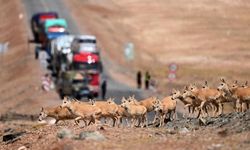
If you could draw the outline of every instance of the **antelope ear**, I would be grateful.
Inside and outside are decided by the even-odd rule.
[[[121,100],[122,103],[125,99],[124,95]]]
[[[44,107],[43,108],[42,106],[41,111],[44,111]]]
[[[236,80],[233,82],[236,84],[239,82]]]
[[[222,77],[219,79],[224,83],[225,83],[225,79]]]
[[[60,104],[59,108],[62,109],[62,106]]]
[[[205,85],[209,84],[207,83],[209,82],[205,81]]]
[[[248,85],[248,81],[246,81],[245,84],[246,87]]]
[[[188,87],[186,86],[185,85],[184,90],[188,90]]]

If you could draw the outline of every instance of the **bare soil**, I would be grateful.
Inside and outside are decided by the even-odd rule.
[[[28,24],[26,24],[26,20],[24,12],[20,1],[16,1],[0,0],[0,9],[1,13],[0,18],[0,42],[9,42],[9,48],[7,52],[0,55],[0,65],[1,69],[0,76],[0,100],[1,104],[0,109],[0,113],[3,114],[10,112],[13,112],[23,114],[29,114],[38,113],[42,105],[50,106],[49,105],[57,104],[60,101],[57,101],[58,97],[55,92],[45,93],[41,90],[41,78],[45,72],[41,67],[39,61],[34,59],[34,47],[30,44],[28,44],[29,37],[28,36]],[[21,13],[24,18],[20,19],[18,18]]]
[[[204,149],[214,150],[221,149],[226,150],[233,149],[249,149],[250,145],[250,111],[243,113],[233,113],[221,116],[217,118],[207,118],[202,121],[197,119],[177,120],[167,123],[167,126],[162,128],[158,128],[151,126],[148,128],[136,128],[120,127],[122,128],[103,126],[101,127],[91,126],[83,128],[78,126],[74,126],[72,122],[61,122],[57,125],[48,126],[39,125],[35,123],[19,122],[7,122],[2,125],[2,130],[0,134],[5,134],[9,132],[9,130],[15,130],[11,132],[24,132],[20,139],[12,143],[8,144],[2,142],[0,148],[3,149],[16,149],[24,145],[25,146],[30,149],[40,150],[45,149],[57,150],[62,149],[74,150],[79,149],[121,149],[195,149],[206,150]],[[57,134],[64,129],[70,130],[75,134],[79,134],[80,132],[91,131],[99,131],[106,139],[101,141],[89,140],[77,140],[66,138],[60,139]]]

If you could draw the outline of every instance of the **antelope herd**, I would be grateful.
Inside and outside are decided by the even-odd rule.
[[[53,108],[42,108],[39,117],[39,121],[43,120],[47,117],[51,117],[56,119],[56,123],[60,120],[74,119],[75,123],[78,124],[81,119],[86,125],[101,123],[101,118],[103,118],[105,123],[111,119],[112,121],[112,126],[117,126],[126,125],[132,127],[138,126],[139,127],[148,127],[148,112],[155,112],[154,118],[152,123],[154,124],[158,118],[159,122],[159,126],[164,126],[165,120],[168,116],[168,119],[173,120],[177,118],[176,111],[177,102],[179,101],[184,104],[184,108],[188,108],[188,114],[198,113],[197,118],[209,116],[209,109],[213,116],[217,116],[223,113],[225,103],[231,103],[234,105],[235,111],[240,112],[246,111],[249,107],[250,99],[250,87],[248,87],[247,82],[243,85],[239,86],[236,80],[233,84],[229,84],[222,77],[219,86],[216,88],[209,87],[206,80],[204,85],[200,88],[199,88],[194,84],[184,87],[182,93],[178,90],[173,90],[171,95],[166,97],[161,100],[156,97],[151,97],[140,101],[136,100],[134,96],[129,96],[131,97],[121,99],[121,104],[119,105],[114,102],[114,99],[110,98],[106,101],[99,101],[91,100],[88,102],[84,102],[68,97],[64,97],[61,105]],[[126,124],[122,122],[126,120]]]

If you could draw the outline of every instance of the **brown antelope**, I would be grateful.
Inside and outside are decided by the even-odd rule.
[[[56,120],[55,123],[56,124],[59,122],[57,121],[64,120],[62,121],[67,120],[74,119],[77,117],[71,113],[67,108],[63,108],[60,106],[56,106],[58,107],[42,107],[41,111],[39,115],[39,121],[41,121],[45,119],[47,117],[51,117],[55,119]]]
[[[160,123],[159,127],[164,126],[165,122],[163,121],[165,120],[167,115],[169,115],[170,119],[171,119],[172,114],[176,120],[177,116],[176,118],[176,105],[177,103],[175,99],[174,99],[170,96],[164,98],[160,101],[161,100],[158,100],[155,102],[153,107],[154,107],[155,112],[159,112],[157,114],[159,115]]]
[[[165,120],[167,113],[168,110],[165,111],[165,110],[161,101],[159,100],[157,100],[154,104],[154,110],[156,113],[157,117],[158,117],[160,122],[159,123],[159,127],[164,126],[165,122]]]
[[[240,103],[241,102],[236,100],[235,105],[236,110],[237,112],[241,112],[242,111],[243,112],[247,110],[248,108],[248,104],[244,102]],[[242,88],[248,88],[248,81],[246,81],[243,85],[239,86],[238,83],[238,82],[239,81],[235,80],[231,87],[233,89],[239,88],[237,89]]]
[[[191,91],[189,96],[190,96],[196,99],[199,104],[200,102],[200,110],[204,117],[205,112],[208,116],[208,113],[206,109],[206,106],[210,106],[208,105],[211,104],[215,107],[214,114],[218,112],[219,110],[218,98],[219,99],[221,98],[222,93],[216,89],[209,88],[203,89],[205,88],[198,89],[195,85],[191,85],[190,87],[190,91]]]
[[[63,101],[61,106],[64,108],[68,108],[69,111],[76,116],[75,121],[76,124],[79,124],[79,121],[82,120],[84,121],[85,125],[86,126],[90,124],[92,121],[95,125],[97,117],[97,116],[101,114],[101,109],[95,106],[94,101],[92,101],[92,104],[83,103],[79,101],[73,100],[68,97],[64,97]],[[90,120],[89,124],[87,124],[86,120]]]
[[[118,127],[122,124],[123,120],[122,122],[123,118],[126,120],[126,124],[128,127],[128,118],[130,117],[128,113],[125,109],[126,108],[124,108],[120,105],[118,105],[117,117],[118,119]],[[121,102],[124,103],[126,102],[126,100],[123,96]]]
[[[155,97],[151,97],[144,99],[140,101],[137,101],[134,97],[134,96],[130,97],[128,99],[129,102],[132,102],[137,105],[141,105],[145,107],[147,109],[147,113],[148,112],[154,111],[154,106],[153,108],[155,101],[156,103],[157,98]],[[153,125],[156,120],[156,117],[155,117],[154,117],[153,121]],[[154,115],[156,116],[156,114]]]
[[[117,122],[118,118],[117,117],[118,106],[114,101],[114,99],[110,98],[106,101],[95,101],[95,106],[96,106],[101,109],[101,114],[99,116],[101,117],[98,119],[103,118],[105,119],[105,123],[107,118],[111,118],[113,121],[113,126],[115,126]]]
[[[164,109],[168,110],[168,113],[171,120],[171,116],[172,118],[173,119],[177,119],[176,107],[177,103],[176,99],[174,99],[170,96],[166,96],[168,97],[163,98],[161,101],[164,108]]]
[[[195,107],[197,107],[195,104],[194,99],[190,97],[188,97],[184,98],[180,91],[176,90],[173,90],[172,95],[172,99],[179,100],[184,104],[184,109],[187,108],[188,108],[188,114],[192,114],[191,113],[193,114],[195,110]],[[186,89],[187,91],[187,87],[184,88],[184,93]],[[185,119],[184,115],[183,113],[183,116]]]
[[[131,118],[131,127],[134,127],[135,125],[135,121],[138,120],[140,125],[141,125],[141,127],[145,126],[145,124],[147,128],[147,111],[146,107],[143,107],[145,106],[135,104],[126,100],[123,100],[122,104],[120,105],[124,108]]]
[[[246,103],[248,105],[250,102],[250,88],[248,87],[240,87],[236,86],[236,84],[233,85],[235,86],[230,86],[222,77],[221,82],[221,83],[218,88],[218,89],[224,91],[225,93],[229,93],[233,99],[233,100],[235,104],[236,111],[241,112],[242,110],[242,104]]]

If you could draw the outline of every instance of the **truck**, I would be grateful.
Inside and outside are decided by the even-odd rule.
[[[94,53],[99,55],[99,50],[97,46],[96,39],[97,38],[93,35],[78,35],[77,37],[76,35],[72,42],[71,47],[72,51],[76,53],[87,52]]]
[[[51,42],[52,40],[64,35],[68,35],[69,33],[67,31],[67,23],[65,19],[59,18],[57,19],[47,19],[43,24],[43,28],[39,38],[41,42],[41,48],[45,50],[51,58],[52,55],[51,54]]]
[[[60,71],[65,71],[68,69],[66,68],[69,61],[67,60],[70,59],[72,57],[71,44],[73,40],[74,36],[75,35],[64,35],[52,40],[51,43],[51,53],[53,60],[52,58],[51,64],[53,73],[57,76]]]
[[[61,72],[58,78],[57,85],[57,89],[61,99],[63,99],[64,96],[69,96],[74,97],[78,99],[80,99],[84,97],[91,98],[93,97],[93,94],[90,89],[90,76],[84,71],[78,71],[73,70],[69,71]]]
[[[100,56],[96,54],[88,52],[82,52],[80,53],[73,53],[73,56],[72,61],[69,65],[69,68],[72,70],[94,70],[100,72],[102,72],[102,64],[100,60]]]
[[[59,17],[57,13],[55,12],[40,12],[35,14],[34,14],[31,19],[30,22],[32,32],[34,37],[34,41],[38,43],[41,42],[39,38],[39,35],[42,31],[42,26],[44,22],[48,19],[57,19]]]
[[[89,88],[91,92],[93,97],[97,97],[99,95],[100,87],[101,76],[102,68],[102,64],[100,60],[100,56],[96,54],[87,52],[83,53],[74,53],[73,56],[72,62],[69,67],[70,71],[71,70],[85,71],[89,76],[90,77]]]

